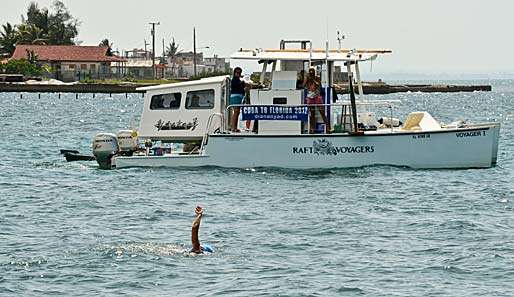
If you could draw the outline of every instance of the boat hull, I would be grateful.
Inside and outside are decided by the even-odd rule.
[[[493,166],[496,162],[500,124],[491,124],[479,126],[423,132],[368,133],[364,135],[349,135],[345,134],[325,135],[232,135],[215,134],[210,135],[203,154],[182,156],[150,156],[116,157],[115,162],[116,168],[133,167],[187,167],[214,166],[234,168],[273,167],[300,169],[325,168],[344,168],[377,165],[387,165],[417,168],[485,168]]]

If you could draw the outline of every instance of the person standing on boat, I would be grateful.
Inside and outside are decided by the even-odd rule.
[[[231,82],[231,92],[230,96],[229,105],[237,105],[242,104],[245,94],[245,83],[241,79],[242,70],[239,66],[234,69],[233,76]],[[240,132],[238,128],[238,120],[240,111],[240,107],[232,107],[231,126],[231,132]]]
[[[206,244],[202,245],[200,244],[199,237],[199,231],[201,220],[203,213],[203,209],[200,205],[195,208],[195,214],[196,216],[193,222],[192,227],[192,233],[191,238],[192,244],[192,248],[190,252],[195,254],[208,253],[212,253],[213,251],[212,247],[211,246]]]
[[[299,71],[296,84],[296,89],[302,89],[304,88],[305,74],[305,69],[304,71],[303,69]]]
[[[317,105],[320,112],[322,118],[325,124],[326,133],[330,133],[330,124],[325,114],[325,109],[323,104],[323,100],[320,91],[321,83],[319,77],[316,76],[315,69],[311,67],[306,78],[304,82],[304,87],[307,91],[306,101],[307,105]],[[316,121],[316,117],[315,106],[311,106],[313,107],[309,107],[309,133],[312,134],[315,132]]]

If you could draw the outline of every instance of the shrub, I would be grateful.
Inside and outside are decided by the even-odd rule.
[[[3,65],[3,72],[7,73],[8,74],[22,74],[28,76],[41,76],[43,73],[43,67],[37,65],[29,62],[29,61],[25,59],[21,59],[17,60],[11,59],[7,63]]]
[[[202,78],[213,77],[215,76],[230,75],[230,71],[214,71],[212,72],[204,72],[200,73],[195,76],[191,76],[190,79],[191,80],[198,80]]]

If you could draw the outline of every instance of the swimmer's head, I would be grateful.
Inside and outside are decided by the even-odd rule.
[[[214,251],[212,247],[208,244],[205,244],[201,246],[201,248],[202,252],[211,253],[215,252]]]

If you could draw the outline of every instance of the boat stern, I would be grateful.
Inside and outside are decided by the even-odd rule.
[[[498,122],[499,123],[494,123],[491,128],[491,132],[493,133],[493,145],[491,162],[492,166],[496,165],[497,161],[497,156],[499,143],[500,131],[501,124]]]

